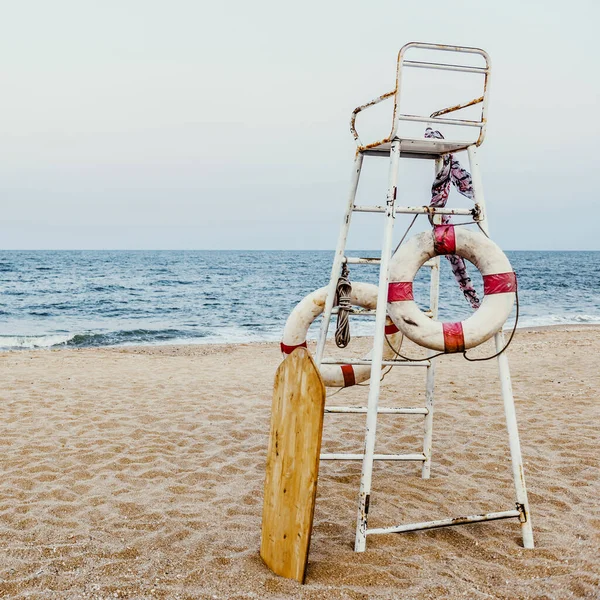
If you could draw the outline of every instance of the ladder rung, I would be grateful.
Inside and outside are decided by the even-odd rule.
[[[380,264],[381,260],[380,258],[360,257],[345,257],[343,261],[347,264]],[[435,259],[431,259],[427,261],[421,266],[428,267],[436,267],[438,263]]]
[[[453,119],[442,117],[435,117],[404,114],[400,114],[396,117],[400,120],[415,122],[443,124],[473,127],[482,127],[485,122],[460,119]]]
[[[358,257],[345,257],[343,262],[347,264],[380,264],[381,260],[380,258]]]
[[[377,312],[373,309],[364,309],[357,307],[351,307],[347,310],[349,310],[349,314],[360,316],[375,316]],[[339,307],[334,307],[332,310],[332,315],[336,315],[339,311]]]
[[[405,207],[395,207],[395,214],[428,214],[474,216],[476,209],[458,208],[440,208],[425,206]],[[388,207],[380,205],[365,206],[353,205],[353,212],[362,212],[385,213]]]
[[[348,309],[350,314],[358,316],[376,316],[376,309],[363,309],[356,307],[352,307]],[[431,310],[423,311],[426,316],[432,318],[433,314]],[[332,310],[332,315],[336,315],[339,311],[339,307],[334,307]]]
[[[489,72],[488,67],[482,67],[466,65],[461,65],[420,61],[404,60],[402,63],[403,66],[420,68],[446,70],[461,72],[480,73],[484,74]]]
[[[320,364],[347,365],[345,364],[354,365],[371,365],[372,361],[369,359],[362,359],[342,358],[338,359],[328,358],[323,358]],[[381,360],[381,366],[409,366],[416,367],[420,366],[429,367],[431,363],[429,360],[419,361],[395,360]]]
[[[414,414],[427,415],[429,412],[427,408],[423,407],[381,407],[377,409],[377,414]],[[353,407],[335,406],[325,407],[325,413],[342,413],[365,414],[368,412],[368,407]]]
[[[366,534],[369,535],[377,534],[398,533],[436,528],[488,521],[510,518],[520,518],[521,514],[519,510],[506,511],[483,514],[447,519],[396,526],[380,528],[367,529]]]
[[[417,453],[413,454],[373,454],[373,460],[398,461],[425,461],[427,457],[422,453]],[[324,453],[320,455],[320,460],[363,460],[364,454],[333,453]]]

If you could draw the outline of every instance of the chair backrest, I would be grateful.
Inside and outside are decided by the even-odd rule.
[[[394,109],[393,128],[391,134],[391,140],[398,135],[399,126],[401,121],[412,121],[428,123],[433,122],[443,124],[477,127],[480,131],[476,144],[480,146],[485,137],[489,96],[489,81],[491,70],[491,64],[489,56],[484,50],[477,48],[453,46],[415,42],[411,42],[402,47],[398,55]],[[404,68],[412,68],[433,69],[459,72],[478,73],[483,75],[482,95],[469,101],[439,110],[428,116],[422,115],[407,115],[399,112],[402,80],[402,76]],[[485,66],[460,65],[435,62],[430,62],[407,60],[405,55],[415,49],[421,49],[479,55],[485,59]],[[480,120],[455,119],[441,118],[441,116],[480,103],[482,106]]]
[[[416,42],[411,42],[402,47],[398,55],[396,79],[396,88],[392,91],[382,95],[368,103],[358,107],[352,112],[351,130],[358,143],[360,141],[355,127],[355,123],[358,113],[365,109],[375,105],[388,98],[394,98],[394,107],[392,128],[388,137],[376,143],[388,142],[399,136],[400,122],[421,122],[434,125],[443,124],[479,128],[479,135],[475,143],[478,147],[484,140],[486,131],[489,96],[489,82],[491,71],[491,64],[489,56],[484,50],[478,48],[464,47]],[[429,115],[418,115],[404,114],[400,112],[400,101],[402,89],[402,76],[406,68],[430,69],[481,74],[483,78],[480,96],[468,101],[441,109]],[[407,60],[406,55],[416,50],[428,50],[444,52],[451,52],[482,56],[485,62],[485,66],[477,66],[469,64],[450,64],[438,62]],[[442,117],[445,115],[481,103],[481,114],[478,120]]]

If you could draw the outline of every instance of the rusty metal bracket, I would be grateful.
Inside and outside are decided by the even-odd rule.
[[[517,502],[516,505],[516,509],[518,510],[519,514],[519,520],[522,524],[527,522],[527,513],[525,509],[525,506],[521,503]]]

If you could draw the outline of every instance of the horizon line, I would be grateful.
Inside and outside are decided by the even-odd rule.
[[[278,252],[335,252],[336,248],[324,249],[318,249],[310,248],[306,249],[274,248],[260,248],[256,249],[244,248],[0,248],[0,252],[187,252]],[[512,252],[600,252],[600,249],[519,249],[503,248],[503,251]],[[357,248],[348,250],[351,252],[359,251],[374,252],[380,252],[380,249]]]

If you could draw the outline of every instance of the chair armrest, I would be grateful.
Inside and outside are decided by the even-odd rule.
[[[359,143],[359,136],[356,130],[356,118],[358,114],[365,109],[375,105],[386,99],[390,97],[395,96],[396,92],[396,88],[394,90],[384,94],[367,103],[360,106],[354,109],[351,116],[350,129],[355,140]]]

